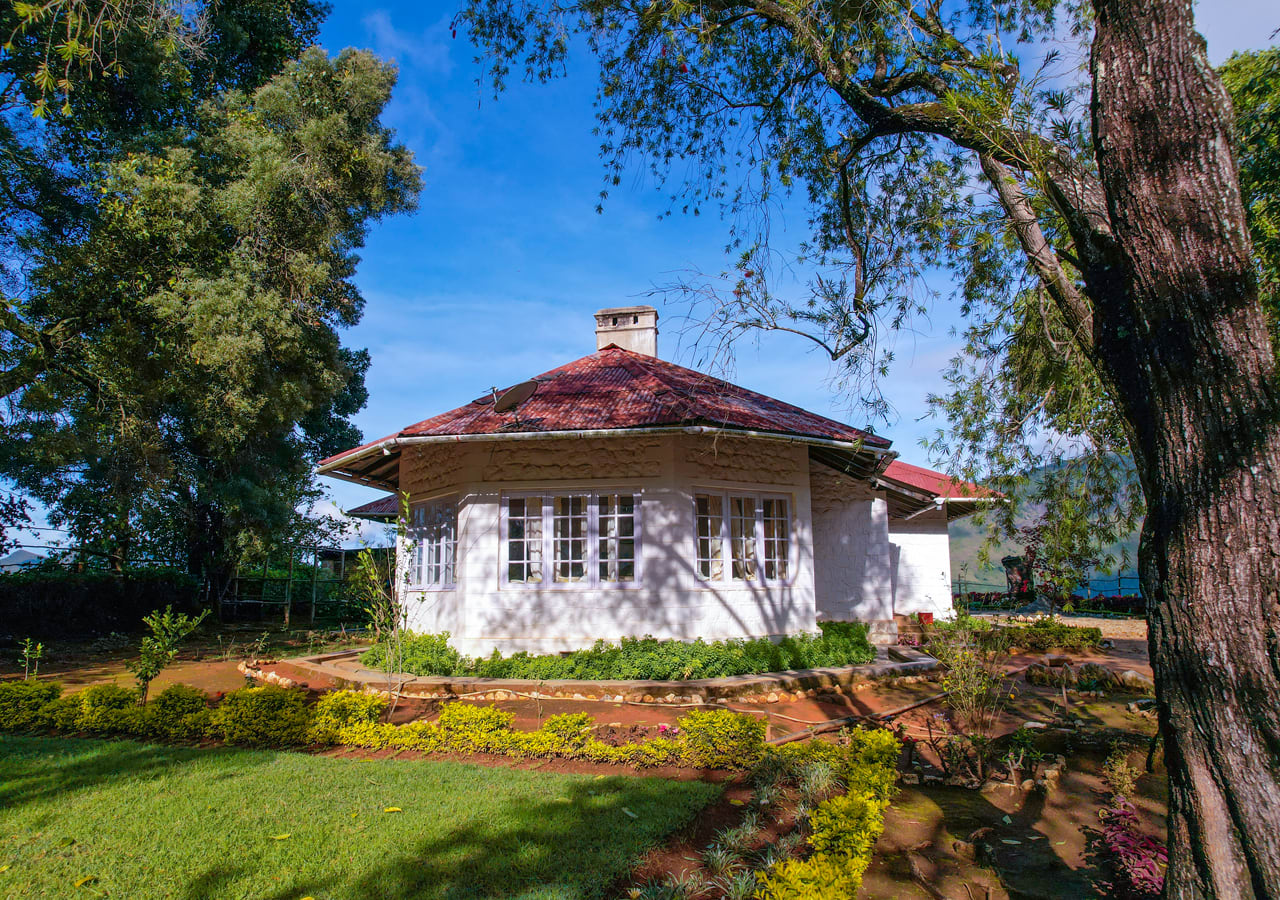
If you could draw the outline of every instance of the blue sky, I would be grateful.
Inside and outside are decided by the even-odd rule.
[[[544,86],[513,83],[498,100],[477,85],[472,45],[449,32],[453,3],[393,3],[370,5],[337,1],[321,35],[325,48],[366,47],[398,63],[401,77],[386,119],[426,169],[419,213],[381,223],[372,232],[357,279],[367,301],[365,320],[347,339],[372,351],[369,406],[356,419],[369,439],[480,397],[490,386],[514,383],[594,350],[592,312],[605,306],[647,302],[646,293],[684,271],[722,269],[725,225],[714,216],[660,218],[665,196],[639,174],[612,190],[602,216],[593,212],[604,175],[591,131],[594,70],[588,57],[571,58],[568,77]],[[897,363],[884,390],[897,409],[892,423],[875,425],[907,459],[928,463],[918,441],[937,425],[927,417],[926,395],[939,389],[939,372],[955,350],[954,317],[944,309],[896,340]],[[733,373],[737,382],[804,407],[861,425],[831,388],[829,363],[799,338],[778,336],[738,345]],[[1263,47],[1280,19],[1269,0],[1201,4],[1197,18],[1215,64],[1235,50]],[[689,350],[678,348],[679,309],[661,309],[660,355],[689,365]],[[376,496],[369,488],[334,482],[332,496],[344,508]]]
[[[448,27],[454,3],[361,3],[336,0],[320,41],[332,53],[350,45],[369,49],[399,64],[400,81],[385,118],[426,170],[419,211],[374,225],[356,279],[367,303],[363,322],[345,336],[348,345],[369,347],[373,360],[368,379],[371,403],[355,418],[368,440],[469,401],[497,386],[509,385],[595,350],[592,313],[600,307],[646,302],[647,292],[687,270],[720,271],[726,226],[714,216],[660,218],[665,196],[639,174],[613,189],[602,216],[593,211],[604,179],[593,130],[594,67],[585,55],[572,60],[568,77],[547,85],[514,84],[498,99],[477,86],[473,49],[462,35],[453,40]],[[953,319],[945,309],[896,340],[897,363],[884,390],[897,409],[893,423],[874,425],[909,460],[928,463],[918,441],[937,425],[926,417],[925,396],[939,389],[939,372],[954,352]],[[864,425],[831,390],[829,364],[797,337],[777,336],[738,345],[733,373],[736,382],[826,415]],[[1236,49],[1263,47],[1280,22],[1272,0],[1201,4],[1199,22],[1216,64]],[[678,348],[678,310],[662,310],[660,355],[689,365],[691,356]],[[378,496],[370,489],[326,479],[335,503],[344,509]],[[790,244],[806,236],[796,229],[777,237]],[[794,221],[804,223],[798,204]]]

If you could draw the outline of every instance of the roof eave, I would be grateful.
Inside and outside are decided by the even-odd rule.
[[[519,440],[582,439],[651,434],[697,434],[729,435],[822,447],[871,456],[874,462],[873,475],[879,474],[897,454],[886,446],[879,447],[862,440],[845,440],[776,432],[770,432],[708,425],[650,426],[615,429],[583,429],[541,432],[509,432],[449,435],[397,435],[345,454],[329,458],[317,467],[316,474],[393,491],[398,489],[398,470],[395,480],[369,477],[372,473],[389,465],[405,445],[424,444],[484,442]],[[353,463],[376,456],[388,457],[387,464],[354,471]]]

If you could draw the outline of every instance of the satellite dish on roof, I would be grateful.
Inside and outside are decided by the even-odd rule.
[[[499,413],[510,412],[515,410],[532,396],[538,388],[538,381],[530,380],[513,386],[499,395],[495,391],[494,412]]]

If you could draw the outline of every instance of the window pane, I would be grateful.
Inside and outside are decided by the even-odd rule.
[[[423,587],[445,587],[454,585],[454,568],[453,563],[456,552],[457,522],[457,511],[456,502],[451,500],[441,500],[415,506],[412,512],[409,538],[413,544],[410,554],[410,580],[413,585]]]
[[[789,505],[786,499],[764,499],[763,504],[764,548],[764,574],[766,579],[786,580],[789,576]]]
[[[543,547],[542,542],[542,498],[528,498],[508,498],[507,542],[508,554],[508,582],[515,584],[539,584],[543,581],[542,570]]]
[[[696,514],[696,570],[701,579],[719,580],[723,579],[723,498],[718,495],[699,494],[695,496]]]
[[[635,580],[635,564],[636,543],[634,539],[636,506],[634,495],[601,495],[597,500],[598,522],[598,564],[599,578],[602,583],[631,582]]]
[[[758,577],[755,532],[756,508],[756,497],[735,496],[730,498],[730,529],[732,560],[732,577],[737,580],[754,580]]]
[[[587,567],[587,496],[562,496],[553,499],[553,537],[554,557],[553,570],[555,583],[570,583],[583,581],[586,577]]]

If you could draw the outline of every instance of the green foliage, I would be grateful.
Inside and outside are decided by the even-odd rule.
[[[772,780],[799,782],[816,763],[832,767],[846,787],[846,793],[822,801],[808,814],[810,854],[803,860],[785,859],[761,875],[756,897],[760,900],[848,900],[856,895],[876,842],[884,830],[883,812],[896,789],[897,766],[901,745],[891,732],[881,729],[855,729],[844,732],[838,745],[817,741],[792,743],[769,748],[760,763],[756,774],[768,773]]]
[[[151,735],[172,740],[197,740],[207,736],[212,726],[212,716],[206,695],[197,688],[175,683],[166,688],[149,702],[145,710],[145,719],[148,731]]]
[[[278,747],[305,744],[309,741],[312,719],[304,691],[271,685],[242,688],[227,694],[212,714],[212,725],[214,733],[229,744],[266,747]]]
[[[1113,798],[1134,798],[1138,778],[1141,774],[1138,769],[1129,763],[1129,754],[1123,746],[1116,746],[1110,753],[1104,762],[1102,772],[1103,778]]]
[[[58,699],[63,689],[58,683],[24,680],[0,682],[0,728],[18,732],[35,730],[46,726],[41,714],[42,708]]]
[[[728,769],[754,766],[763,753],[766,725],[764,718],[738,714],[725,710],[691,711],[680,720],[681,734],[685,747],[682,755],[686,763],[697,767],[715,769]]]
[[[43,656],[44,649],[41,643],[33,641],[30,637],[25,637],[20,646],[20,660],[23,664],[24,674],[24,680],[38,676],[39,663]]]
[[[1280,350],[1280,48],[1273,48],[1235,54],[1218,70],[1233,103],[1239,142],[1236,159],[1239,170],[1240,185],[1255,256],[1258,262],[1260,296],[1271,327],[1273,347]]]
[[[487,753],[517,758],[567,758],[643,768],[666,766],[731,769],[747,768],[764,755],[764,725],[760,719],[725,711],[694,711],[682,718],[674,736],[612,746],[593,735],[594,719],[586,713],[552,715],[534,732],[513,729],[514,714],[495,707],[454,702],[443,706],[436,720],[395,725],[378,721],[388,703],[380,696],[347,691],[330,692],[310,706],[303,691],[270,685],[244,688],[230,693],[211,711],[204,693],[183,685],[170,686],[145,707],[137,706],[138,693],[115,685],[96,685],[79,694],[63,698],[58,684],[16,681],[0,683],[0,731],[52,730],[175,740],[219,739],[231,744],[264,747],[340,744],[378,750],[392,748],[431,753]],[[844,762],[861,773],[861,761],[875,755],[867,748],[842,750]]]
[[[309,742],[319,744],[329,744],[337,742],[341,730],[350,726],[377,722],[387,705],[387,701],[379,695],[352,691],[331,691],[322,695],[312,708],[312,722]]]
[[[173,611],[172,606],[166,606],[164,611],[155,610],[142,619],[151,633],[142,639],[139,650],[139,658],[126,663],[127,668],[134,674],[138,684],[141,703],[145,703],[150,682],[176,657],[179,644],[191,634],[207,616],[209,611],[205,610],[195,617]]]
[[[828,765],[847,788],[868,793],[882,800],[888,800],[896,791],[897,766],[902,744],[890,731],[883,729],[854,728],[842,732],[838,743],[819,741],[799,741],[767,748],[756,768],[757,774],[772,773],[772,777],[782,781],[799,782],[808,767],[818,763]]]
[[[380,119],[395,80],[394,69],[368,53],[347,51],[332,59],[312,43],[323,7],[296,0],[233,0],[217,4],[195,3],[189,12],[209,17],[208,55],[160,54],[130,44],[133,57],[103,90],[76,91],[74,115],[51,123],[38,148],[20,148],[0,172],[19,201],[14,216],[25,295],[0,304],[1,393],[12,401],[0,437],[0,472],[44,503],[79,544],[105,553],[116,567],[141,551],[183,561],[221,586],[241,554],[279,540],[314,540],[319,527],[303,513],[317,494],[310,471],[314,460],[360,440],[348,418],[364,405],[368,353],[341,346],[340,331],[357,323],[364,303],[351,278],[368,223],[414,206],[420,172]],[[29,65],[38,47],[25,46],[0,64]]]
[[[0,575],[0,619],[10,628],[26,633],[52,637],[135,629],[139,621],[149,612],[170,604],[183,611],[192,611],[196,607],[197,582],[186,574],[169,568],[128,568],[120,572],[89,570],[76,571],[53,567]]]
[[[531,655],[523,652],[504,657],[499,654],[475,660],[463,657],[447,645],[448,634],[430,635],[408,634],[403,639],[404,671],[417,675],[473,676],[507,679],[556,680],[687,680],[809,668],[863,664],[874,658],[874,651],[866,637],[866,626],[860,623],[820,622],[821,634],[789,636],[776,643],[767,639],[684,642],[651,638],[623,638],[618,645],[599,640],[592,648],[564,654]],[[386,659],[386,646],[376,645],[361,655],[361,661],[369,667],[381,667]]]
[[[1051,618],[1041,618],[1027,625],[1006,626],[999,629],[999,633],[1007,646],[1036,651],[1059,649],[1081,652],[1096,648],[1102,640],[1101,629],[1094,627],[1068,625]]]
[[[77,724],[79,730],[100,734],[120,733],[139,736],[143,731],[143,710],[139,708],[139,692],[114,684],[91,685],[79,694],[81,706]]]

